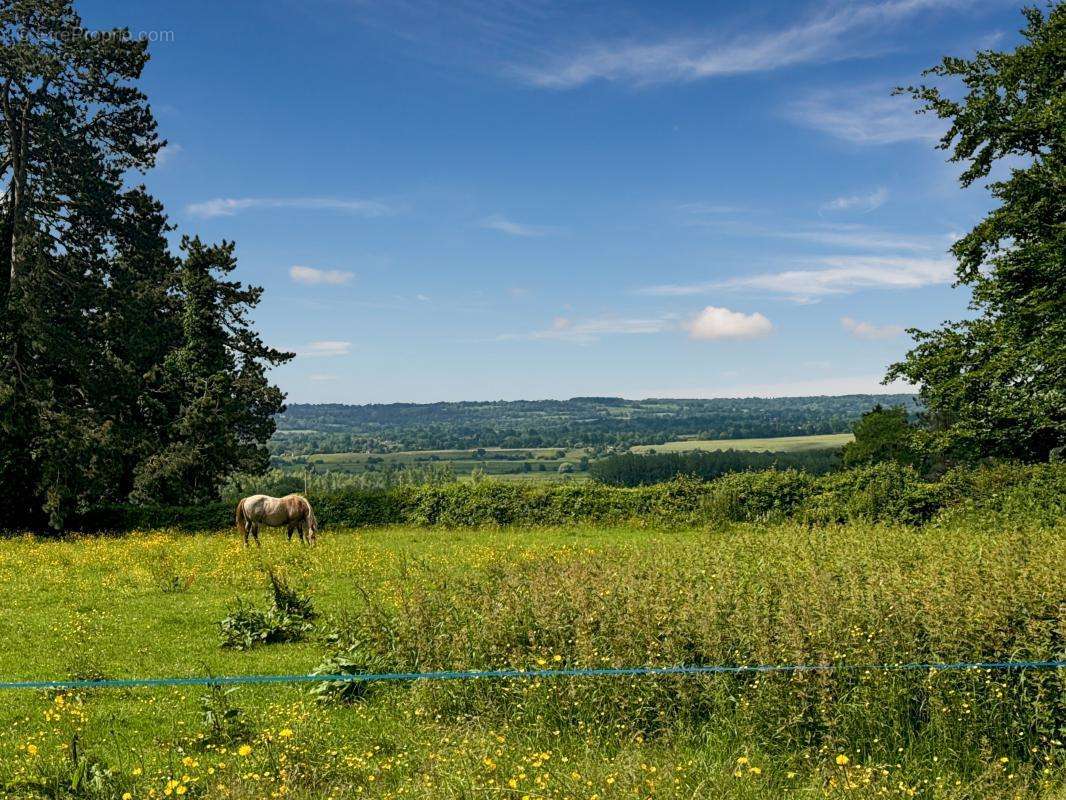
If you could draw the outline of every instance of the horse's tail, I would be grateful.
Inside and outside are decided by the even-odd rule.
[[[244,499],[241,499],[238,503],[236,509],[236,525],[241,535],[247,535],[247,527],[246,523],[247,521],[244,509]]]

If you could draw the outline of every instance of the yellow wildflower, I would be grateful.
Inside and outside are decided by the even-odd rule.
[[[847,765],[849,762],[849,757],[842,753],[837,755],[835,760],[838,765],[843,766]]]

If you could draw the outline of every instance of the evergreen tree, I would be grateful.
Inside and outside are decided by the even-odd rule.
[[[959,282],[972,287],[975,319],[952,323],[934,331],[911,331],[918,345],[889,370],[887,379],[904,378],[920,386],[920,396],[948,450],[967,457],[996,456],[1042,461],[1066,443],[1066,6],[1058,2],[1045,14],[1034,8],[1026,9],[1025,42],[1012,53],[981,52],[972,60],[946,58],[928,73],[944,78],[961,78],[966,92],[957,100],[935,87],[919,86],[907,89],[929,111],[951,123],[939,146],[952,151],[951,160],[966,165],[960,179],[964,187],[987,177],[996,164],[1009,169],[1009,176],[988,185],[999,205],[953,247]]]
[[[194,239],[183,261],[174,257],[167,245],[168,224],[161,206],[141,187],[128,186],[130,171],[150,169],[161,145],[145,96],[134,86],[148,58],[146,43],[130,39],[128,31],[86,32],[68,0],[8,0],[0,6],[0,482],[10,503],[5,524],[64,523],[71,513],[94,503],[208,498],[232,470],[260,470],[267,465],[264,444],[273,432],[273,416],[282,406],[282,393],[266,381],[266,368],[288,358],[262,344],[246,317],[262,293],[226,278],[234,266],[231,244],[208,248]]]
[[[42,509],[56,525],[79,498],[104,492],[102,445],[112,431],[96,392],[107,355],[102,324],[108,313],[110,267],[122,221],[138,214],[136,198],[124,186],[125,172],[150,167],[161,144],[145,97],[133,86],[147,59],[146,45],[117,30],[106,36],[86,36],[74,11],[66,0],[11,0],[0,7],[0,355],[0,482],[21,507],[14,510],[24,516]]]
[[[269,466],[269,454],[264,445],[275,429],[274,415],[284,410],[282,392],[267,381],[266,366],[280,364],[294,357],[266,346],[251,326],[247,313],[258,304],[263,289],[224,279],[236,268],[233,243],[206,246],[197,238],[182,241],[185,256],[179,270],[182,345],[168,356],[163,366],[166,399],[163,405],[172,421],[165,432],[165,445],[138,467],[133,497],[140,501],[172,503],[213,499],[225,477],[236,471],[260,473]]]

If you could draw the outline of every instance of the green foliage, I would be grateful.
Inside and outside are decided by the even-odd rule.
[[[810,473],[796,470],[779,471],[745,472],[727,475],[713,482],[708,489],[703,507],[711,520],[732,522],[779,521],[793,517],[820,485]]]
[[[346,675],[377,674],[388,671],[388,660],[370,651],[360,642],[351,642],[327,657],[311,671],[310,675]],[[311,687],[310,693],[320,702],[328,704],[350,704],[367,699],[376,687],[375,683],[364,681],[347,681],[325,680]]]
[[[915,468],[894,462],[884,462],[868,467],[860,468],[826,476],[819,481],[818,491],[812,495],[801,510],[801,516],[809,522],[827,524],[860,521],[916,525],[927,521],[948,504],[948,490],[940,484],[923,482]]]
[[[200,704],[203,733],[199,740],[201,745],[210,746],[229,745],[247,738],[251,732],[251,726],[242,709],[234,704],[231,699],[238,690],[237,687],[224,687],[220,684],[213,684],[208,687],[208,692],[200,697]]]
[[[290,587],[283,577],[271,570],[269,574],[272,602],[269,608],[264,610],[249,606],[240,598],[230,607],[228,616],[219,623],[222,647],[240,650],[247,650],[259,645],[300,641],[314,628],[312,621],[317,616],[309,599]]]
[[[867,664],[995,660],[1001,654],[1034,659],[1058,658],[1063,542],[1054,530],[984,531],[961,526],[940,530],[858,526],[820,530],[788,525],[735,527],[728,535],[588,547],[585,542],[563,550],[520,548],[496,555],[485,569],[443,572],[435,563],[404,564],[388,588],[397,597],[368,603],[341,623],[344,635],[381,660],[388,672],[476,669],[580,668],[692,664]],[[843,671],[762,675],[419,682],[407,704],[442,719],[471,719],[482,725],[536,725],[548,729],[622,732],[624,736],[669,734],[684,726],[736,730],[745,745],[780,752],[836,751],[859,743],[875,752],[886,742],[931,737],[938,753],[965,752],[1025,757],[1050,748],[1065,711],[1057,673]]]
[[[849,467],[869,465],[887,461],[892,461],[918,467],[923,459],[916,441],[916,429],[910,423],[906,409],[900,406],[885,408],[878,403],[853,426],[855,439],[844,446],[841,454],[844,465]]]
[[[953,247],[959,282],[971,287],[974,319],[951,323],[932,331],[910,331],[918,342],[903,361],[892,366],[886,379],[903,378],[918,385],[933,428],[942,431],[950,454],[957,460],[985,456],[1042,461],[1066,442],[1066,258],[1066,5],[1054,2],[1045,13],[1036,8],[1025,8],[1024,42],[1012,53],[981,51],[971,60],[949,57],[927,72],[939,78],[962,80],[964,94],[926,85],[907,89],[928,111],[952,123],[939,146],[952,152],[951,160],[966,165],[960,179],[964,187],[987,177],[996,165],[1010,166],[1009,177],[991,182],[989,188],[998,205]]]
[[[822,474],[840,467],[840,457],[836,450],[813,450],[789,453],[781,452],[757,452],[731,450],[644,454],[630,453],[606,457],[590,464],[589,472],[592,479],[608,485],[621,486],[635,486],[661,483],[683,475],[708,480],[733,472],[775,469],[798,469],[814,474]]]
[[[0,786],[0,790],[7,789],[3,796],[28,800],[35,798],[42,800],[113,800],[122,796],[124,790],[132,785],[130,779],[92,754],[82,752],[79,735],[74,733],[65,757],[50,763],[41,773],[7,787]]]
[[[0,182],[5,188],[0,210],[0,481],[10,497],[4,523],[61,528],[92,503],[200,501],[216,497],[218,485],[232,470],[260,470],[267,465],[266,441],[274,431],[273,415],[282,409],[281,394],[266,381],[266,369],[288,356],[263,346],[246,318],[262,291],[226,279],[234,265],[231,243],[210,247],[186,239],[184,259],[172,255],[168,239],[171,230],[161,205],[127,178],[135,171],[150,169],[161,146],[146,96],[135,87],[148,58],[147,43],[118,30],[87,35],[69,0],[21,0],[0,5]]]
[[[309,596],[304,595],[291,586],[283,574],[271,568],[268,572],[271,588],[273,607],[283,614],[309,621],[313,620],[318,616],[314,609],[313,604]]]
[[[949,508],[968,507],[991,513],[1003,502],[1020,509],[1034,509],[1050,525],[1064,511],[1062,486],[1066,481],[1066,464],[960,467],[935,480],[926,480],[912,467],[893,462],[817,475],[796,469],[732,473],[707,482],[685,476],[665,483],[631,488],[607,486],[599,483],[525,484],[489,480],[431,486],[400,486],[385,490],[350,489],[311,498],[319,523],[327,528],[405,525],[448,527],[506,526],[544,526],[630,523],[679,526],[712,522],[799,519],[818,525],[856,520],[917,524]],[[127,531],[171,527],[187,531],[233,529],[233,507],[228,504],[208,504],[203,507],[112,507],[95,511],[78,521],[81,530]]]

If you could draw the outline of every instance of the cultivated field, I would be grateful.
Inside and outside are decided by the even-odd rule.
[[[632,447],[630,451],[639,453],[654,452],[681,452],[697,450],[724,450],[788,452],[838,448],[853,440],[854,436],[850,433],[726,440],[681,440],[658,445],[641,445]]]
[[[711,530],[600,529],[506,530],[385,529],[325,532],[313,551],[268,535],[263,550],[243,550],[231,532],[201,537],[158,533],[64,541],[17,538],[0,542],[0,672],[6,679],[303,673],[341,650],[348,668],[374,671],[506,667],[820,663],[852,664],[1062,658],[1066,528],[955,522],[918,529],[854,525],[821,529],[795,525],[734,525]],[[244,686],[228,694],[198,688],[9,692],[0,713],[0,785],[13,797],[146,798],[151,797],[308,798],[399,797],[597,798],[816,797],[1056,798],[1066,790],[1061,732],[1063,672],[858,672],[640,678],[565,678],[378,686],[345,702],[319,700],[304,686]],[[248,607],[266,608],[269,567],[312,600],[317,614],[301,641],[235,650],[220,647],[219,624],[240,596]]]

